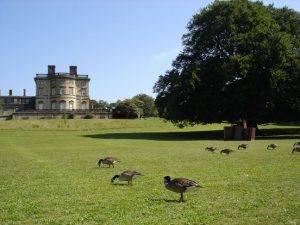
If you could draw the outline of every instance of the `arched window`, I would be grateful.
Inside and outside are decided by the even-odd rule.
[[[51,108],[52,110],[56,110],[56,101],[52,101],[51,104]]]
[[[66,108],[66,102],[65,101],[61,101],[60,104],[60,110],[65,110]]]
[[[38,103],[38,110],[43,110],[44,108],[44,102],[40,101]]]
[[[74,103],[75,102],[71,101],[69,103],[69,109],[72,110],[74,109]]]
[[[86,102],[82,102],[81,104],[81,108],[82,110],[86,110],[87,108],[87,103]]]

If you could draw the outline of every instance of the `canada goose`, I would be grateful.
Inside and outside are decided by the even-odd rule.
[[[241,149],[246,149],[250,146],[247,144],[240,144],[238,147],[238,149],[243,148]]]
[[[215,149],[216,150],[218,149],[215,147],[209,146],[211,147],[207,147],[204,149],[213,153],[215,153]]]
[[[198,187],[202,187],[200,185],[193,181],[185,178],[176,178],[172,180],[171,180],[170,176],[165,176],[164,179],[164,183],[166,188],[171,191],[178,193],[180,193],[181,197],[180,196],[179,202],[183,202],[183,193],[190,189]]]
[[[295,142],[293,146],[295,146],[298,145],[296,146],[300,145],[300,141],[296,141],[298,142]]]
[[[267,146],[267,149],[271,149],[270,148],[273,150],[277,148],[279,146],[276,144],[272,144],[274,143],[270,144]]]
[[[293,148],[292,152],[294,155],[294,152],[300,152],[300,146],[297,146]]]
[[[220,154],[224,153],[228,155],[234,151],[231,149],[226,148],[222,150],[221,149]]]
[[[134,171],[128,171],[130,170],[122,172],[120,175],[115,175],[115,176],[111,178],[111,183],[113,183],[115,179],[119,179],[119,181],[128,181],[128,185],[131,184],[132,186],[132,180],[139,176],[143,175],[142,174],[138,172]]]
[[[111,164],[114,169],[114,164],[118,162],[120,162],[117,158],[113,157],[107,157],[103,159],[101,159],[98,161],[98,165],[100,168],[101,164],[105,164],[109,165],[110,168]]]

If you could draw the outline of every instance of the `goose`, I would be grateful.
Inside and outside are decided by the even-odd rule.
[[[224,153],[228,155],[234,151],[231,149],[226,148],[222,150],[221,149],[220,154]]]
[[[170,176],[165,176],[164,179],[164,183],[166,188],[171,191],[178,193],[180,193],[181,198],[180,196],[179,202],[183,202],[183,193],[187,191],[188,190],[198,187],[202,187],[194,181],[184,178],[176,178],[172,180],[171,180]]]
[[[300,141],[296,141],[298,142],[295,142],[293,146],[297,146],[300,145]]]
[[[114,164],[118,162],[120,162],[117,158],[113,157],[107,157],[103,159],[99,159],[98,164],[99,168],[101,165],[102,164],[107,164],[109,167],[110,169],[111,164],[114,169]]]
[[[238,149],[243,148],[241,149],[246,149],[250,146],[247,144],[240,144],[238,147]]]
[[[294,152],[300,152],[300,146],[297,146],[293,148],[292,152],[294,155]]]
[[[213,153],[215,153],[215,149],[216,150],[218,149],[215,147],[209,146],[211,147],[207,147],[204,149]]]
[[[111,183],[112,183],[116,180],[114,179],[119,179],[119,181],[127,181],[129,186],[130,183],[132,186],[132,180],[139,176],[142,176],[142,174],[136,171],[132,171],[128,170],[123,172],[119,175],[115,175],[115,176],[111,178]]]
[[[270,144],[267,146],[267,149],[271,149],[270,148],[273,150],[277,148],[279,146],[276,144],[272,144],[274,143]]]

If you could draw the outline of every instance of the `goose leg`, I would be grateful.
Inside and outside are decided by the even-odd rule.
[[[181,198],[180,196],[179,202],[183,202],[183,193],[181,193]]]

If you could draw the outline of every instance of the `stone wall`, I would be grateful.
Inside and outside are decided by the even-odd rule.
[[[92,115],[94,119],[111,119],[112,117],[112,112],[99,112],[95,111],[79,112],[52,112],[48,111],[44,112],[40,111],[34,111],[28,112],[22,111],[24,112],[14,112],[12,115],[12,119],[58,119],[69,118],[70,115],[74,115],[74,119],[85,119],[87,115]]]

